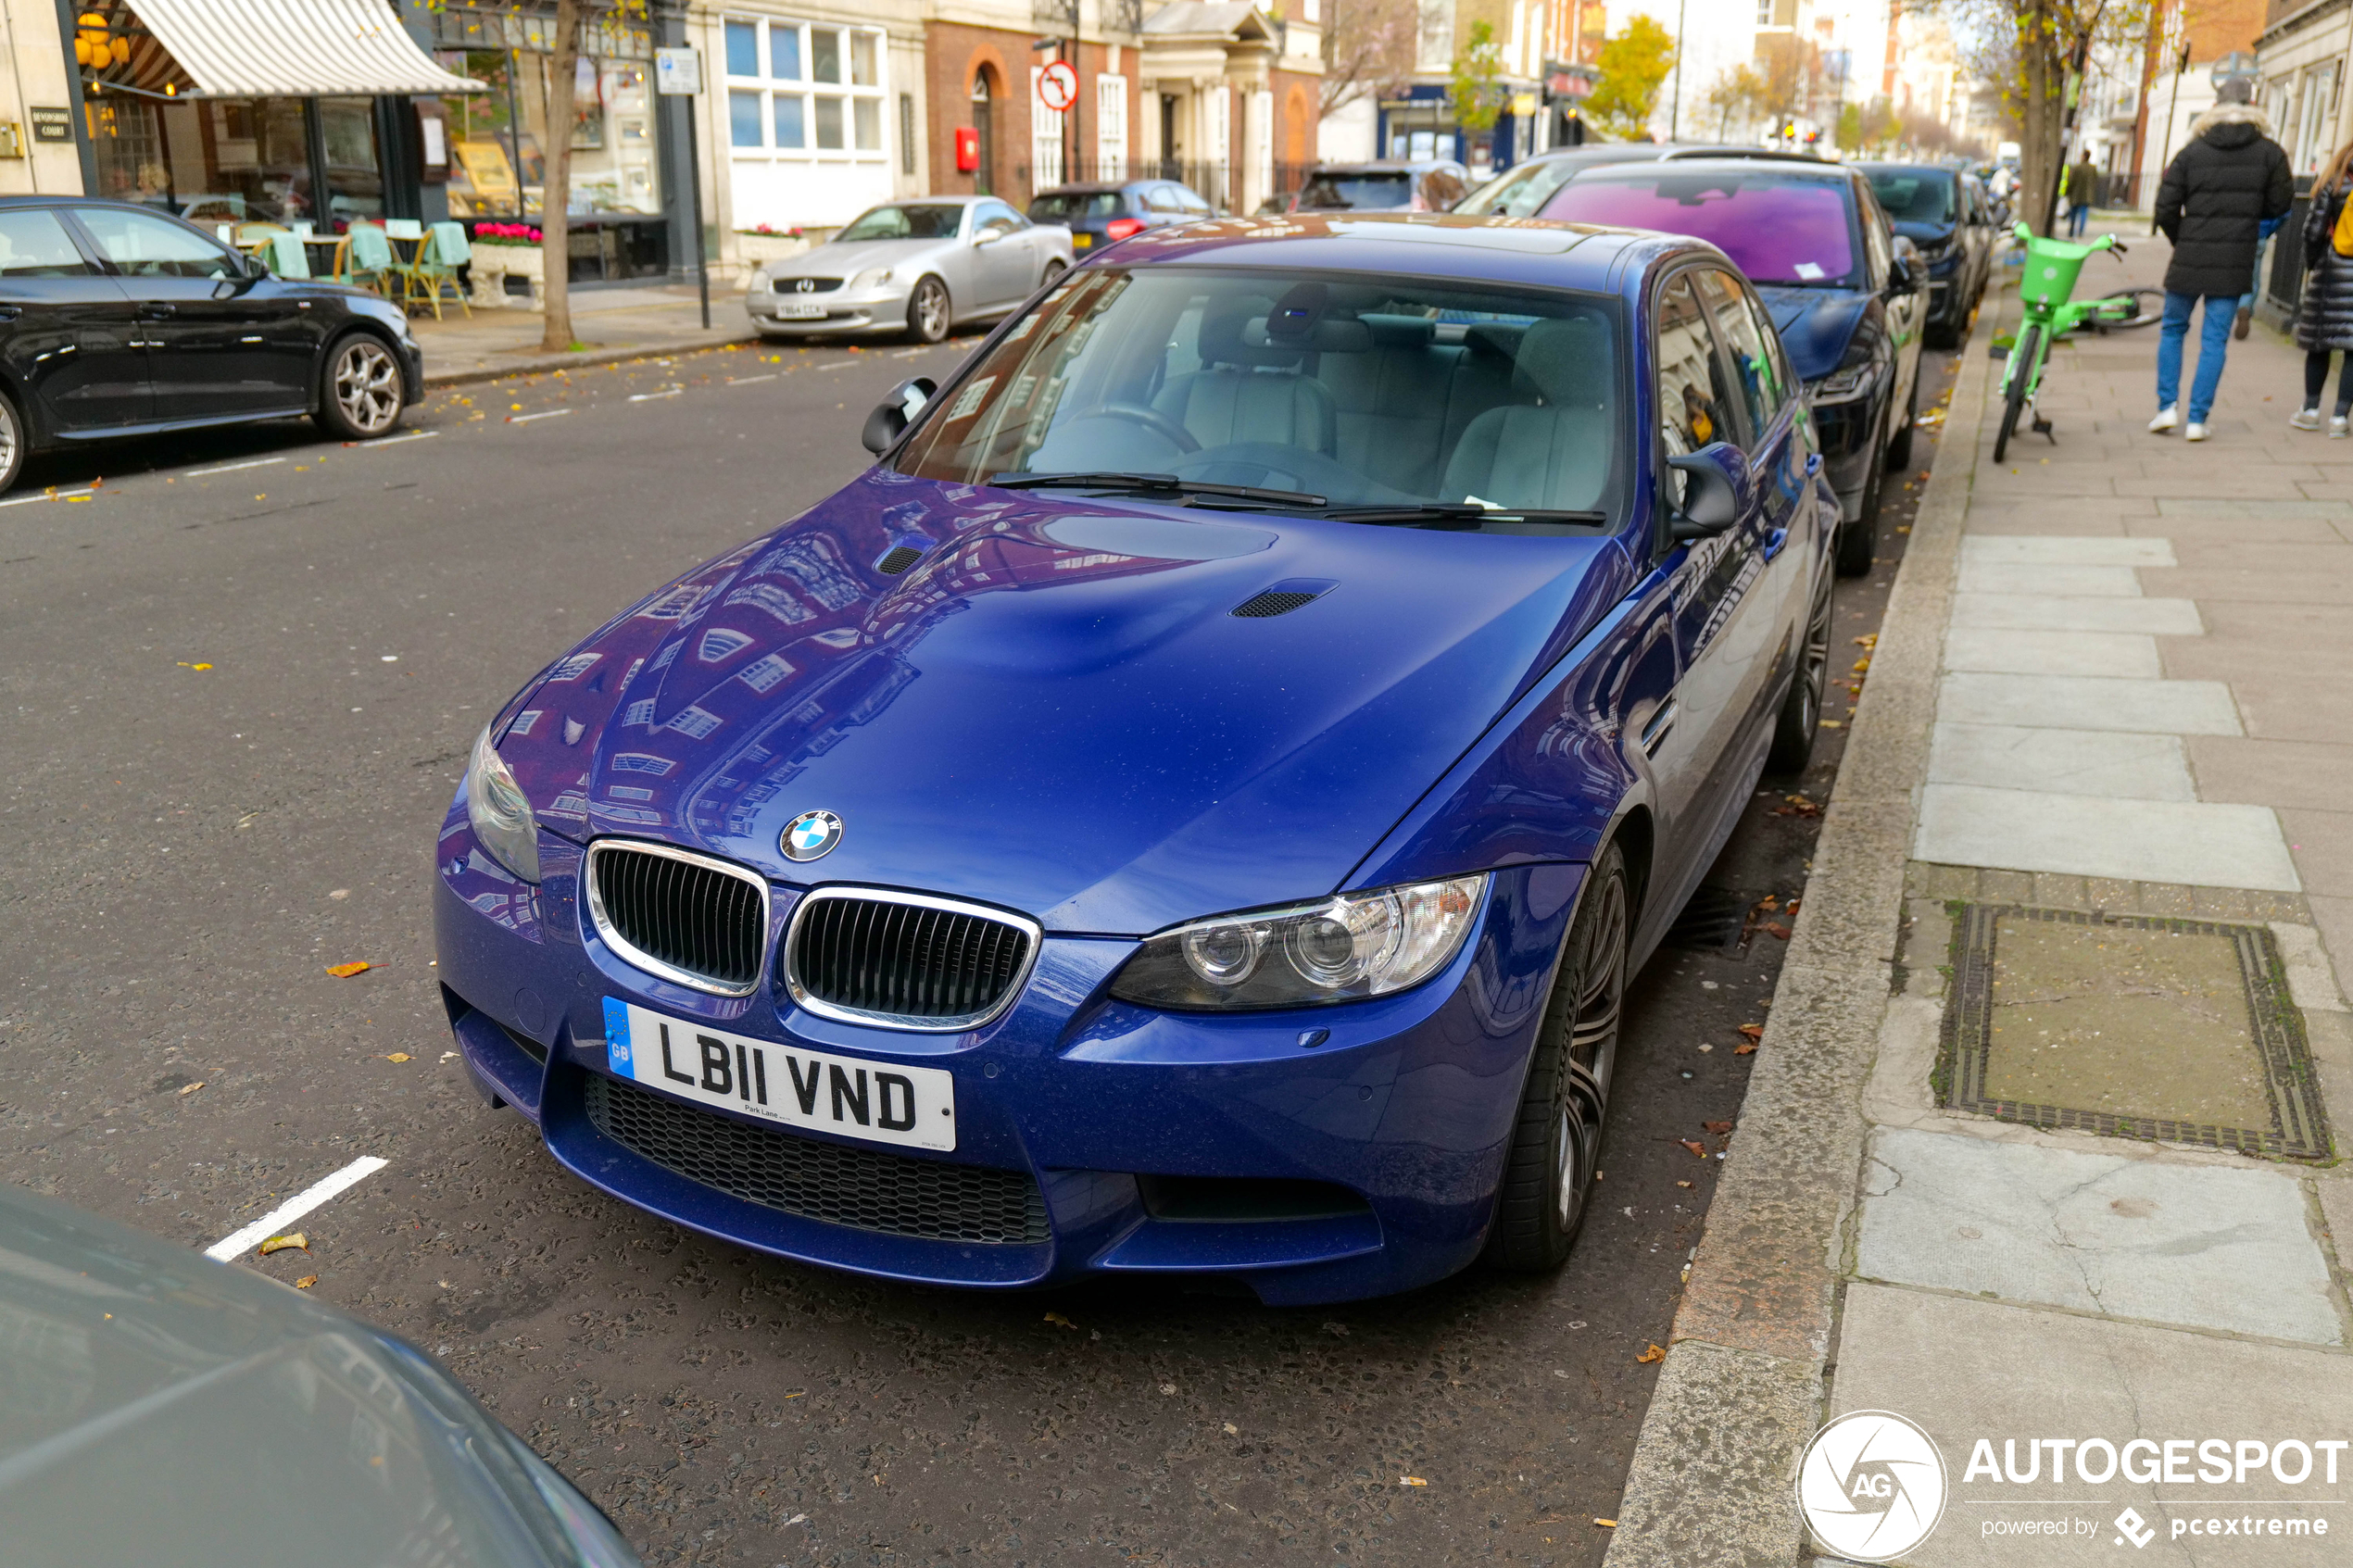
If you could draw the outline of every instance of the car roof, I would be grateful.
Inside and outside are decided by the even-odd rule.
[[[1852,162],[1847,166],[1867,171],[1879,170],[1906,170],[1958,176],[1964,171],[1950,165],[1912,160],[1888,159],[1884,160],[1864,160]]]
[[[1377,159],[1365,161],[1340,163],[1320,163],[1313,166],[1309,176],[1329,174],[1407,172],[1442,169],[1462,169],[1462,164],[1452,159]]]
[[[1850,171],[1856,166],[1806,157],[1776,157],[1760,160],[1743,155],[1674,159],[1679,172],[1729,172],[1752,169],[1759,160],[1777,164],[1779,172],[1828,181],[1852,182]],[[1594,170],[1596,177],[1638,177],[1638,165],[1617,164]]]
[[[1076,182],[1059,185],[1037,192],[1033,199],[1065,194],[1108,194],[1121,192],[1145,184],[1164,182],[1156,180],[1137,180],[1125,182]]]

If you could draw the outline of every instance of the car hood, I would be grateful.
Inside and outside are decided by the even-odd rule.
[[[1798,377],[1807,383],[1821,379],[1835,370],[1874,296],[1858,290],[1760,286],[1758,294],[1777,329]]]
[[[11,1568],[169,1562],[185,1568],[239,1568],[276,1554],[257,1547],[257,1532],[295,1522],[318,1545],[308,1560],[344,1563],[431,1562],[544,1568],[583,1561],[540,1486],[544,1467],[419,1352],[272,1281],[0,1183],[0,1330],[6,1341],[0,1378],[0,1505]]]
[[[954,242],[943,239],[904,239],[824,245],[787,259],[767,265],[772,279],[808,276],[849,278],[869,268],[892,266]]]
[[[1918,245],[1924,249],[1946,244],[1956,235],[1956,225],[1949,223],[1937,223],[1911,220],[1899,220],[1893,223],[1894,234],[1910,239]]]
[[[1027,911],[1054,930],[1137,935],[1204,914],[1328,893],[1515,698],[1632,583],[1626,555],[1611,539],[1454,534],[1246,513],[1205,513],[940,483],[877,469],[792,522],[672,584],[593,635],[511,709],[499,749],[549,830],[577,839],[617,834],[674,842],[757,867],[786,884],[862,883],[961,896]],[[795,866],[777,847],[786,823],[812,809],[841,817],[842,840],[822,861]],[[1277,587],[1318,596],[1284,615],[1237,615],[1244,601]],[[895,577],[878,567],[903,548],[923,554]]]

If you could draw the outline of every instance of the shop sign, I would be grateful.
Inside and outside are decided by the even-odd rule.
[[[73,139],[71,110],[66,107],[33,107],[27,111],[34,141],[45,143],[70,143]]]
[[[702,91],[701,72],[698,55],[693,47],[661,47],[655,51],[656,83],[659,95],[697,95]]]

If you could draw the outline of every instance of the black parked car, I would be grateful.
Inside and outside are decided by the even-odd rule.
[[[1851,166],[1784,157],[1724,157],[1625,164],[1582,171],[1541,208],[1541,218],[1689,234],[1716,244],[1755,283],[1807,396],[1819,444],[1843,510],[1836,565],[1845,576],[1868,572],[1876,541],[1880,498],[1887,468],[1909,463],[1917,403],[1922,304],[1910,259],[1911,245],[1896,238],[1865,176]]]
[[[422,357],[399,307],[366,291],[329,282],[277,279],[265,266],[175,217],[133,204],[94,200],[0,197],[0,491],[15,483],[28,452],[120,437],[310,415],[332,435],[352,441],[385,435],[423,393]]]
[[[1948,166],[1914,163],[1860,163],[1875,194],[1897,234],[1913,240],[1924,268],[1927,296],[1924,325],[1928,339],[1942,348],[1955,346],[1965,337],[1985,290],[2000,235],[1994,222],[1993,204],[1972,174]]]
[[[1071,232],[1074,255],[1082,256],[1147,229],[1207,219],[1215,215],[1210,204],[1189,188],[1173,180],[1145,179],[1121,182],[1094,182],[1065,185],[1037,194],[1026,213],[1033,224],[1063,226]]]

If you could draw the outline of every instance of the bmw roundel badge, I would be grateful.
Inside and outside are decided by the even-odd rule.
[[[831,811],[819,809],[803,812],[789,822],[780,834],[780,848],[786,859],[795,862],[813,861],[826,854],[839,843],[844,831],[841,820]]]

